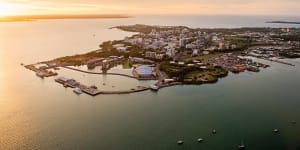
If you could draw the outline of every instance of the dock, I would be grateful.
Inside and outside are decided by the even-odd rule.
[[[65,87],[68,88],[66,87],[74,88],[78,88],[83,92],[87,94],[92,96],[96,96],[100,94],[128,94],[133,93],[146,91],[151,89],[148,87],[139,86],[135,89],[128,90],[112,91],[108,91],[98,90],[98,88],[94,86],[87,86],[80,83],[73,79],[69,79],[64,77],[60,77],[54,80],[56,81],[56,82],[61,84]]]
[[[49,71],[47,70],[52,68],[41,68],[43,67],[39,68],[36,68],[35,65],[31,64],[33,65],[27,65],[24,67],[30,70],[35,72],[37,76],[41,77],[41,78],[54,76],[59,75],[55,72]]]
[[[295,66],[295,65],[290,63],[279,60],[275,59],[265,59],[267,60],[279,63],[291,66]]]

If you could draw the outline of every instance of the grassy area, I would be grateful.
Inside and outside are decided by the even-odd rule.
[[[204,60],[205,61],[209,59],[214,57],[218,57],[222,55],[224,53],[214,53],[212,54],[205,55],[194,57],[187,58],[183,61],[201,60]]]
[[[131,63],[127,60],[128,61],[124,61],[122,65],[123,65],[123,69],[128,69],[132,68],[132,63]]]
[[[200,76],[198,75],[203,74],[206,72],[198,70],[197,71],[193,71],[188,73],[188,74],[185,75],[185,78],[189,78],[193,79],[195,77]]]
[[[194,84],[209,83],[213,83],[217,81],[219,79],[218,78],[226,76],[228,73],[229,72],[220,67],[211,67],[208,69],[202,69],[196,66],[192,66],[190,67],[186,66],[182,66],[174,64],[169,64],[168,62],[164,62],[160,64],[160,69],[164,72],[170,77],[173,78],[177,78],[178,81],[181,81],[188,84]]]

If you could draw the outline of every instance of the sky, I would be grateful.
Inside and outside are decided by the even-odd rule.
[[[282,15],[300,16],[300,0],[0,0],[0,16],[17,15],[47,14],[117,14],[136,15],[159,14],[192,14],[215,15],[230,15]]]

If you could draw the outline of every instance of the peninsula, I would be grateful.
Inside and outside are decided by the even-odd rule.
[[[135,32],[136,34],[130,37],[126,37],[122,40],[107,41],[100,44],[99,49],[88,52],[88,53],[62,57],[51,60],[24,66],[35,72],[37,76],[44,78],[58,75],[55,70],[60,69],[69,69],[89,74],[102,74],[123,76],[139,80],[156,80],[156,83],[147,87],[142,86],[124,91],[104,91],[93,85],[87,86],[73,79],[61,77],[54,80],[66,87],[76,88],[76,93],[83,92],[94,96],[100,94],[123,94],[135,92],[139,92],[151,89],[156,91],[161,88],[181,84],[196,84],[215,83],[221,78],[227,76],[229,72],[238,73],[246,71],[257,72],[261,69],[269,67],[268,65],[253,61],[253,57],[284,64],[292,67],[294,65],[284,61],[280,58],[300,58],[300,28],[246,28],[224,29],[209,29],[191,28],[183,26],[153,26],[137,24],[138,25],[118,26],[112,28],[130,32]],[[119,73],[111,73],[108,71],[116,65],[121,65],[125,68],[133,69],[131,75]],[[86,66],[87,70],[80,70],[74,66]]]
[[[265,23],[273,23],[286,24],[300,24],[300,22],[284,21],[268,21]]]

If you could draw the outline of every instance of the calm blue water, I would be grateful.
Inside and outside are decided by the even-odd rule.
[[[214,150],[237,149],[237,145],[243,140],[248,149],[263,150],[291,150],[300,149],[300,109],[299,91],[300,85],[300,59],[286,60],[296,65],[296,68],[280,64],[267,62],[272,67],[263,70],[259,73],[253,73],[247,72],[236,75],[231,74],[227,77],[222,79],[216,84],[196,86],[178,86],[163,89],[157,93],[148,92],[124,95],[100,95],[94,98],[84,94],[78,96],[70,89],[66,89],[49,78],[42,80],[38,78],[31,72],[20,66],[21,61],[26,64],[66,55],[86,52],[97,47],[100,43],[107,40],[121,39],[132,34],[115,30],[108,30],[109,27],[125,24],[133,24],[186,25],[192,27],[229,27],[278,26],[274,24],[264,24],[268,20],[277,20],[300,21],[295,17],[272,17],[200,16],[147,16],[125,19],[73,20],[60,20],[29,22],[0,23],[0,145],[0,149],[92,149],[115,150],[182,150],[207,149]],[[121,77],[111,76],[91,76],[67,70],[60,70],[62,75],[74,78],[89,84],[98,84],[107,83],[107,88],[114,86],[119,89],[124,89],[141,84],[148,84]],[[186,143],[180,147],[175,143],[179,139],[183,139]],[[205,138],[204,142],[200,144],[196,142],[197,138]],[[219,132],[215,135],[210,134],[213,127]],[[278,128],[281,132],[277,134],[272,133],[274,128]],[[298,121],[296,125],[290,124],[292,120]],[[287,27],[291,25],[279,25]]]

